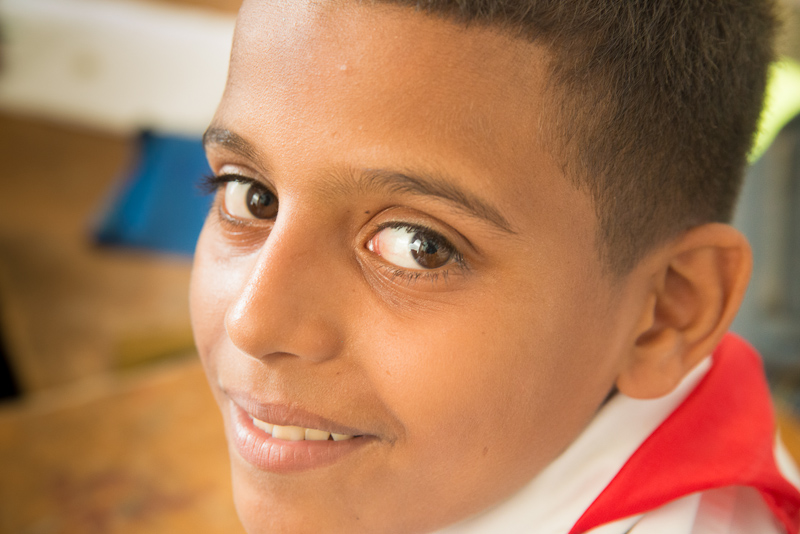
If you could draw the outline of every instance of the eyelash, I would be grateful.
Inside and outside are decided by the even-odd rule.
[[[222,187],[226,185],[230,181],[235,180],[242,180],[242,177],[224,174],[222,175],[207,174],[202,176],[198,185],[200,189],[204,194],[209,195],[215,194]]]
[[[437,231],[427,226],[416,223],[411,223],[400,221],[390,221],[378,225],[370,235],[374,236],[386,228],[405,229],[426,234],[439,240],[453,251],[452,262],[454,268],[449,269],[445,266],[441,268],[430,270],[413,270],[397,267],[386,261],[380,260],[381,268],[388,272],[392,280],[401,279],[408,285],[414,284],[422,279],[429,283],[435,283],[442,279],[445,283],[454,269],[461,274],[469,269],[463,256],[451,242]],[[209,195],[216,194],[222,188],[226,187],[229,182],[236,181],[248,184],[261,182],[236,174],[223,174],[219,175],[210,174],[201,176],[199,186],[202,192]],[[224,223],[237,226],[247,225],[248,223],[225,215]]]

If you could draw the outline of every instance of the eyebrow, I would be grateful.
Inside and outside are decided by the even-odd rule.
[[[477,197],[459,188],[448,181],[434,176],[422,176],[378,169],[369,169],[364,174],[363,187],[369,190],[382,188],[397,193],[407,193],[425,196],[431,196],[442,199],[473,216],[488,222],[507,233],[514,234],[510,224],[500,211]]]
[[[227,129],[215,127],[213,125],[204,132],[202,139],[203,146],[207,149],[211,146],[218,146],[236,154],[252,160],[260,160],[258,152],[252,144],[237,134]]]
[[[435,197],[446,201],[462,211],[490,223],[507,234],[516,234],[507,220],[499,210],[470,193],[459,188],[450,181],[440,177],[379,169],[366,169],[354,174],[360,175],[357,184],[360,189],[370,191],[381,189],[396,193],[403,193]],[[212,126],[203,134],[203,144],[205,148],[217,146],[254,161],[261,161],[258,151],[251,143],[237,134],[227,129]]]

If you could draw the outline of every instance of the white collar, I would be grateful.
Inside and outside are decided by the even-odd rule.
[[[575,441],[537,476],[508,499],[480,514],[439,531],[439,534],[483,534],[501,532],[505,534],[523,533],[552,534],[566,534],[648,436],[678,407],[710,369],[712,359],[708,357],[691,371],[671,393],[658,399],[646,400],[635,399],[617,393],[596,415]]]

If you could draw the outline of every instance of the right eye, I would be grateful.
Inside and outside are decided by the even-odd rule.
[[[256,182],[233,180],[226,183],[224,194],[224,209],[232,218],[249,220],[260,219],[271,219],[276,217],[278,210],[278,198],[264,186]]]

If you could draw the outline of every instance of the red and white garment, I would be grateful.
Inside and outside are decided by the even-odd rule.
[[[776,437],[774,416],[760,358],[746,342],[729,333],[711,356],[691,371],[671,394],[655,400],[637,400],[619,394],[610,400],[571,446],[532,481],[507,500],[480,515],[443,530],[439,534],[775,534],[798,534],[800,527],[800,477],[790,457]]]

